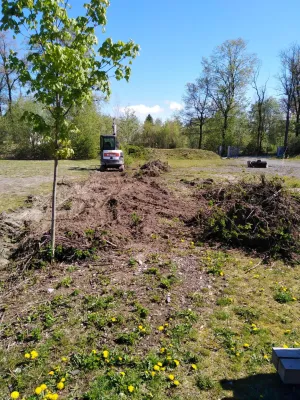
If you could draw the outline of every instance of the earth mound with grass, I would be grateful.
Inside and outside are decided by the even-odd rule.
[[[299,234],[300,222],[300,201],[299,196],[293,195],[284,188],[282,180],[275,178],[268,180],[262,175],[260,181],[252,182],[243,181],[225,186],[215,186],[198,191],[196,197],[201,206],[200,210],[190,223],[196,228],[196,236],[202,240],[218,240],[229,245],[253,249],[268,256],[299,260],[300,248],[300,238]]]
[[[153,160],[146,163],[141,166],[138,174],[144,175],[152,177],[156,177],[160,175],[161,173],[169,171],[169,166],[167,162],[162,162],[161,160],[157,159],[158,160]]]
[[[220,159],[220,157],[215,153],[211,151],[205,150],[185,148],[177,148],[175,149],[149,149],[149,155],[152,159],[156,158],[163,159],[186,159],[197,160],[197,159],[201,160],[206,159]]]

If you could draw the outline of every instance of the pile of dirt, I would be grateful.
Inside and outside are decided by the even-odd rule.
[[[109,248],[122,249],[127,245],[137,243],[144,247],[151,246],[151,235],[168,239],[169,234],[176,235],[177,227],[164,221],[183,220],[190,219],[196,210],[193,200],[190,200],[191,204],[187,207],[187,200],[181,200],[171,194],[156,180],[146,177],[139,179],[124,176],[115,172],[108,172],[104,174],[94,173],[85,183],[72,185],[68,190],[68,196],[59,199],[57,209],[56,259],[62,261],[73,261],[93,257]],[[22,241],[13,255],[14,259],[21,261],[24,266],[39,267],[44,261],[48,261],[50,256],[50,225],[51,209],[49,205],[44,214],[42,221],[30,227],[31,233]],[[161,168],[167,168],[162,163]]]
[[[249,182],[243,181],[225,186],[215,186],[197,191],[196,197],[202,208],[190,222],[195,228],[195,234],[199,240],[217,240],[235,246],[254,249],[268,256],[298,260],[300,253],[300,198],[285,190],[282,180],[275,178],[267,181],[263,175],[259,182]]]
[[[144,164],[140,167],[139,175],[154,177],[155,177],[159,176],[162,172],[166,172],[169,170],[169,166],[167,162],[162,162],[161,160],[157,159],[158,160],[153,160],[148,162]]]

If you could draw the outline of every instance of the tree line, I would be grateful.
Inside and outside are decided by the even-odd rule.
[[[225,152],[228,145],[239,147],[246,154],[275,153],[277,146],[284,146],[291,155],[300,154],[300,45],[294,44],[279,53],[280,69],[277,76],[278,88],[278,96],[269,96],[268,91],[268,81],[262,82],[260,78],[261,64],[255,54],[250,54],[247,50],[247,44],[242,38],[234,40],[228,40],[215,48],[210,56],[202,59],[201,72],[194,82],[187,83],[182,100],[183,109],[164,122],[159,118],[155,119],[150,115],[142,122],[130,108],[118,113],[117,120],[119,138],[124,147],[131,145],[164,148],[189,147],[217,151],[221,148]],[[24,96],[26,86],[22,83],[17,69],[11,62],[9,56],[11,49],[16,49],[17,45],[8,33],[2,32],[0,36],[0,155],[21,158],[33,158],[48,159],[53,153],[53,145],[40,129],[36,129],[36,123],[23,115],[38,115],[44,120],[51,119],[49,111],[33,98]],[[99,135],[111,133],[112,117],[102,112],[103,99],[93,96],[93,102],[83,102],[80,107],[71,106],[67,121],[77,129],[71,130],[69,136],[74,153],[72,158],[96,158],[99,153]],[[250,88],[253,101],[248,100]]]

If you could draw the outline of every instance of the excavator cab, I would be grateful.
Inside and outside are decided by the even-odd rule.
[[[116,127],[114,122],[113,126],[113,130],[114,134],[112,135],[100,135],[100,148],[101,162],[100,171],[104,171],[110,168],[119,169],[119,171],[124,171],[124,160],[123,151],[118,149],[119,145],[116,135]]]

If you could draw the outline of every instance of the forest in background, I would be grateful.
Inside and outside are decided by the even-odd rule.
[[[228,40],[214,49],[209,58],[203,58],[200,73],[194,82],[187,82],[182,100],[184,109],[175,113],[172,118],[165,121],[148,115],[142,122],[129,107],[122,112],[117,112],[116,118],[119,140],[125,149],[128,145],[157,148],[200,148],[216,152],[221,144],[224,150],[228,145],[239,147],[243,154],[248,155],[275,154],[278,146],[286,146],[289,156],[300,154],[300,45],[294,44],[280,52],[281,69],[278,73],[278,96],[268,96],[268,82],[262,82],[259,77],[261,65],[255,54],[248,53],[246,43],[243,39]],[[3,32],[0,35],[0,156],[4,158],[31,159],[49,159],[53,153],[50,140],[24,117],[24,113],[32,112],[37,113],[45,120],[51,118],[48,111],[26,95],[26,87],[22,87],[17,71],[12,68],[8,57],[11,50],[17,48],[16,42]],[[92,104],[86,104],[83,108],[71,110],[68,119],[78,128],[70,137],[75,159],[86,159],[98,157],[99,151],[99,134],[110,134],[113,117],[102,112],[105,99],[95,97]],[[252,104],[249,98],[249,89],[252,89]]]

